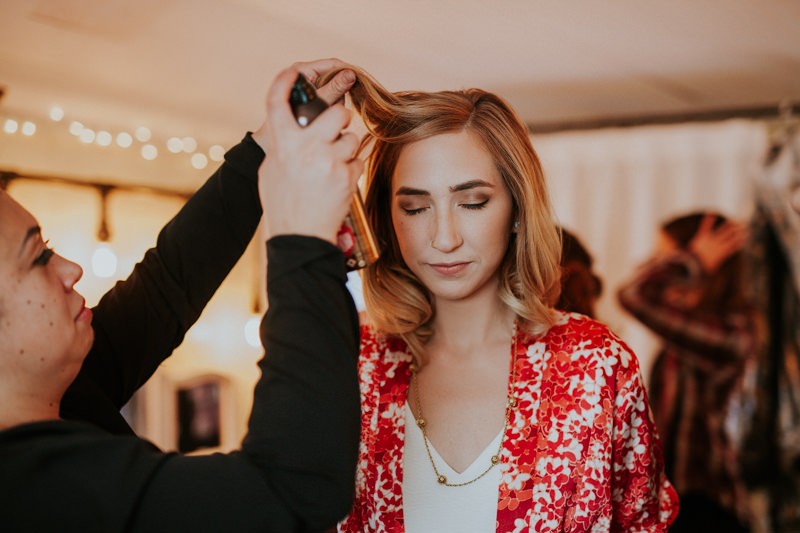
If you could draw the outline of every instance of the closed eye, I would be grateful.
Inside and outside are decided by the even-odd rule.
[[[33,264],[36,266],[43,266],[47,264],[55,253],[53,249],[47,246],[47,242],[45,242],[45,247],[37,256],[34,260]]]
[[[427,209],[427,207],[421,207],[419,208],[402,208],[403,212],[407,215],[411,216],[416,215],[421,213]]]
[[[465,203],[461,204],[461,206],[467,209],[474,210],[478,210],[483,209],[487,205],[489,200],[488,199],[484,200],[484,201],[476,203]]]

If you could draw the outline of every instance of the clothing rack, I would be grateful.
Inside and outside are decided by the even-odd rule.
[[[711,122],[735,119],[772,120],[782,122],[791,120],[800,116],[800,104],[795,104],[788,101],[773,105],[736,108],[726,108],[688,112],[614,117],[572,121],[536,122],[526,124],[530,134],[542,134],[613,128],[622,128],[653,125],[665,125],[692,122]]]

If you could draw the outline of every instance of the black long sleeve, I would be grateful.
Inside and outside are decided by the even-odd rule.
[[[87,421],[113,432],[133,433],[118,411],[183,340],[185,333],[197,319],[205,306],[245,250],[257,227],[261,214],[257,188],[257,173],[265,153],[249,135],[226,154],[225,161],[161,231],[155,247],[149,250],[127,279],[118,283],[105,295],[94,309],[95,342],[78,375],[62,400],[61,413],[63,418]]]
[[[267,355],[260,365],[264,375],[254,390],[258,401],[254,403],[249,430],[242,449],[264,468],[282,464],[272,477],[272,482],[287,498],[297,513],[308,515],[311,509],[319,510],[319,516],[308,516],[317,525],[323,525],[330,508],[339,509],[343,517],[352,503],[360,424],[360,400],[356,367],[359,349],[359,328],[357,311],[346,286],[347,277],[342,252],[331,244],[316,239],[286,236],[272,239],[269,243],[268,295],[269,307],[262,325],[262,337]]]
[[[156,474],[143,502],[139,530],[185,530],[189,525],[207,530],[249,530],[258,523],[267,531],[319,531],[332,526],[350,510],[354,491],[354,476],[359,439],[360,407],[356,366],[359,347],[358,316],[347,287],[343,255],[334,245],[310,237],[282,236],[269,241],[268,311],[261,325],[265,356],[259,365],[263,374],[255,388],[253,408],[241,453],[203,457],[172,456]],[[193,508],[190,523],[182,509],[201,501],[207,502]],[[215,501],[211,506],[207,500],[212,493]]]

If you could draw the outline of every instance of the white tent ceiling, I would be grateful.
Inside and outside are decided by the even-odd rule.
[[[43,115],[56,102],[75,115],[121,127],[144,123],[164,132],[190,132],[208,139],[238,140],[241,132],[260,123],[264,90],[277,71],[296,60],[335,56],[365,68],[391,89],[437,90],[479,85],[509,99],[528,123],[533,124],[776,105],[782,101],[800,102],[800,1],[734,2],[727,0],[652,2],[613,0],[605,2],[538,0],[406,0],[398,3],[384,0],[88,0],[4,0],[0,5],[0,85],[5,91],[0,110]]]

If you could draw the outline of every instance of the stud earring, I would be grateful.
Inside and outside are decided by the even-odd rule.
[[[520,225],[519,221],[518,220],[514,222],[513,226],[512,233],[517,233],[518,230]]]

